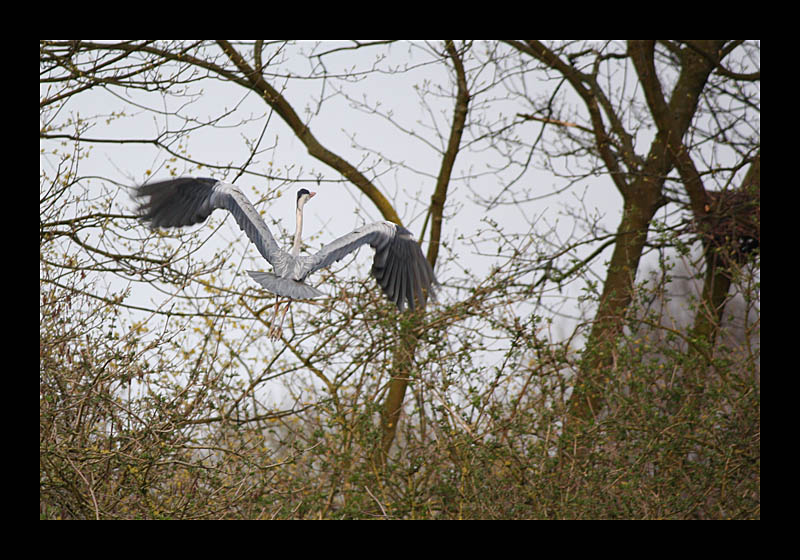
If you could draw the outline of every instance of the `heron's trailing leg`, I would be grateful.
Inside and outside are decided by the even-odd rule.
[[[277,326],[275,324],[279,314],[280,298],[276,298],[275,308],[272,322],[271,323],[268,336],[273,340],[280,338],[282,331],[282,325],[291,302],[291,299],[288,300],[281,314],[281,319]]]
[[[276,296],[276,301],[274,310],[268,333],[269,338],[273,340],[277,339],[280,335],[277,335],[276,322],[279,312],[280,298]]]

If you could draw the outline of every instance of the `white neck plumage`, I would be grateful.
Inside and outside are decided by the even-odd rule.
[[[294,256],[299,256],[302,244],[303,208],[308,200],[317,194],[306,190],[301,190],[297,199],[296,216],[296,228],[293,245],[290,253]]]
[[[299,201],[298,202],[296,213],[296,230],[293,245],[290,253],[294,256],[298,256],[299,255],[302,243],[302,236],[303,214],[303,202]]]

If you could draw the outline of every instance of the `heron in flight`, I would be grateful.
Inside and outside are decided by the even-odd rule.
[[[227,209],[234,217],[237,223],[261,254],[273,267],[275,273],[248,271],[249,275],[264,288],[278,296],[269,332],[271,339],[280,337],[284,317],[292,300],[316,298],[326,294],[303,282],[311,273],[327,267],[366,244],[375,250],[371,273],[387,297],[402,311],[407,307],[413,311],[418,307],[425,308],[428,296],[435,298],[434,286],[437,282],[432,270],[419,245],[407,229],[391,222],[381,221],[360,227],[326,245],[312,255],[300,255],[302,241],[303,207],[316,193],[301,188],[297,193],[296,212],[296,229],[292,247],[288,252],[280,248],[263,219],[244,194],[236,186],[210,178],[180,178],[145,184],[136,188],[134,194],[139,199],[138,214],[152,229],[187,226],[203,222],[216,209]],[[289,299],[276,327],[280,297]]]

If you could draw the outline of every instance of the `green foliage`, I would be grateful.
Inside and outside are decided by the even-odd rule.
[[[125,336],[115,340],[77,333],[80,321],[56,311],[43,314],[40,411],[40,511],[46,518],[299,518],[303,519],[760,518],[760,390],[758,353],[747,355],[755,331],[747,341],[719,343],[710,366],[686,350],[686,338],[652,324],[652,315],[620,340],[603,390],[606,404],[597,422],[580,433],[562,433],[575,356],[568,347],[543,340],[540,321],[497,315],[491,298],[473,303],[471,318],[449,321],[447,329],[426,333],[427,342],[419,353],[401,428],[385,469],[375,456],[381,440],[379,421],[381,397],[391,365],[392,330],[380,315],[392,309],[378,306],[374,318],[355,316],[365,309],[333,305],[337,323],[323,326],[323,334],[345,339],[358,361],[340,364],[337,352],[294,351],[314,370],[325,373],[327,384],[303,375],[289,363],[273,362],[269,373],[295,372],[282,378],[298,413],[271,416],[264,410],[246,409],[239,399],[237,417],[225,406],[238,400],[236,381],[214,373],[229,368],[225,354],[195,356],[195,370],[172,376],[165,356],[149,362]],[[506,344],[501,352],[489,353],[479,333],[491,328]],[[445,306],[428,319],[429,326],[456,311]],[[577,440],[591,442],[589,455],[574,454]],[[368,330],[360,338],[353,329],[358,322]],[[42,302],[58,301],[59,293],[47,293]],[[652,305],[652,293],[639,300]]]

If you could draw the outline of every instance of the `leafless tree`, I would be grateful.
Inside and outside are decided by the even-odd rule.
[[[40,505],[42,517],[106,518],[549,517],[759,517],[757,349],[724,370],[715,356],[732,355],[716,335],[732,292],[758,302],[760,155],[760,44],[740,41],[442,41],[428,42],[40,41]],[[134,216],[128,188],[154,178],[179,175],[214,176],[244,189],[279,238],[289,238],[275,209],[291,205],[294,189],[316,185],[332,196],[352,198],[356,222],[379,217],[411,228],[443,285],[439,304],[422,313],[400,315],[363,271],[349,276],[335,268],[322,278],[331,297],[293,306],[279,345],[266,339],[274,299],[241,274],[257,257],[222,214],[187,232],[149,232]],[[691,328],[673,328],[641,312],[649,293],[638,269],[651,252],[698,256],[706,272]],[[667,365],[678,380],[685,371],[709,368],[704,417],[696,415],[680,384],[664,382]],[[581,188],[622,196],[621,219],[615,230],[606,229]],[[569,190],[579,193],[561,215],[571,226],[566,234],[541,204]],[[645,348],[630,334],[651,323],[662,330],[658,348]],[[352,229],[325,220],[308,244]],[[468,231],[458,230],[458,214],[483,208]],[[578,328],[563,328],[559,316],[580,314]],[[411,116],[389,100],[401,89]],[[412,159],[404,150],[410,145],[422,148]],[[373,137],[360,118],[382,131]]]

